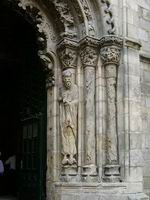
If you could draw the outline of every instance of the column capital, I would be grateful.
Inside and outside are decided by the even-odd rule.
[[[98,58],[98,54],[99,40],[92,37],[87,36],[81,40],[80,43],[79,48],[80,46],[80,53],[81,61],[84,67],[85,66],[90,66],[95,67],[97,64]]]
[[[65,70],[69,68],[76,68],[77,64],[77,51],[78,43],[76,41],[66,38],[65,38],[59,42],[57,46],[58,53],[60,58],[60,60],[62,64],[62,69]]]
[[[99,43],[100,47],[100,53],[101,59],[104,65],[112,64],[119,65],[120,58],[121,54],[121,49],[123,45],[123,39],[117,36],[111,35],[107,36],[105,36],[101,38]]]

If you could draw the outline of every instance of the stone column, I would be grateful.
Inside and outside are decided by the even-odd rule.
[[[78,162],[78,140],[77,142],[78,134],[77,116],[78,108],[78,87],[75,82],[76,75],[77,59],[77,43],[74,41],[64,38],[58,45],[58,53],[62,66],[61,74],[63,80],[64,79],[65,79],[66,83],[62,80],[62,84],[60,87],[59,97],[60,113],[60,134],[61,140],[60,149],[62,157],[61,160],[62,171],[61,173],[62,181],[76,181],[77,170]],[[72,82],[72,86],[68,89],[66,85],[68,80]],[[64,76],[68,77],[64,78]]]
[[[98,41],[93,38],[86,37],[81,41],[80,48],[81,48],[80,52],[81,60],[84,70],[84,106],[85,104],[84,111],[84,134],[85,132],[84,139],[84,160],[83,173],[85,176],[88,175],[95,175],[97,174],[96,165],[96,132],[95,134],[96,126],[96,121],[95,123],[96,118],[96,114],[95,103],[96,105],[95,96],[95,90],[96,92],[95,85],[95,75],[96,71],[95,69],[97,65],[98,55]]]
[[[104,72],[106,84],[106,99],[107,97],[106,103],[107,107],[106,120],[106,131],[105,140],[106,160],[106,164],[104,168],[104,180],[112,182],[119,181],[120,176],[120,172],[118,148],[118,143],[117,122],[117,108],[116,104],[117,100],[117,81],[118,69],[120,58],[120,52],[122,45],[122,39],[119,38],[115,36],[105,36],[107,37],[103,37],[100,41],[100,45],[101,49],[100,51],[101,59],[103,63],[104,67]]]

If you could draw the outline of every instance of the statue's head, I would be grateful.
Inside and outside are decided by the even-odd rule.
[[[72,75],[71,71],[67,70],[63,71],[63,72],[62,76],[64,85],[66,89],[70,89],[72,85]]]

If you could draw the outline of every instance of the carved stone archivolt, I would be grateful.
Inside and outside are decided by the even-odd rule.
[[[56,10],[59,12],[60,16],[60,20],[61,20],[63,24],[65,24],[66,27],[70,27],[74,26],[74,20],[69,7],[66,1],[64,0],[54,0],[53,2],[55,5]]]
[[[55,83],[54,68],[54,62],[52,57],[50,53],[46,52],[47,53],[43,53],[42,51],[39,51],[38,54],[44,67],[44,71],[46,74],[46,87],[47,89],[52,87],[52,85],[53,87]]]
[[[39,58],[41,59],[43,70],[46,74],[46,87],[48,88],[54,85],[54,64],[50,55],[47,50],[48,35],[49,35],[48,31],[49,29],[46,20],[46,18],[42,13],[38,7],[38,6],[33,3],[33,2],[25,0],[7,0],[6,3],[9,7],[10,6],[20,14],[28,21],[32,24],[36,31],[37,38],[38,52]]]

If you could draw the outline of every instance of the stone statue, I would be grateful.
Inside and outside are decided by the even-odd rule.
[[[76,162],[75,156],[77,153],[76,141],[77,137],[77,121],[78,101],[78,88],[76,84],[74,84],[72,79],[73,79],[71,71],[68,69],[64,71],[62,76],[63,82],[63,86],[60,90],[60,126],[62,142],[62,152],[63,156],[62,163],[64,165],[71,165],[76,164],[77,160]]]

